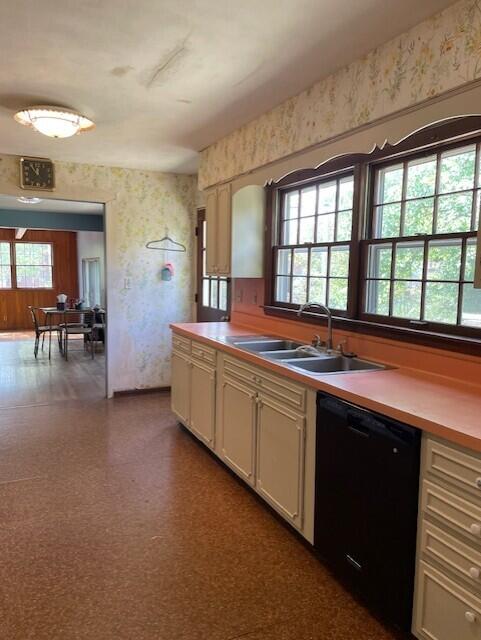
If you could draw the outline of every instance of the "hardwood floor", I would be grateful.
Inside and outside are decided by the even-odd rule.
[[[60,354],[55,339],[52,337],[52,360],[48,359],[47,337],[44,351],[40,350],[36,360],[33,353],[34,338],[33,332],[23,331],[19,332],[0,332],[0,408],[57,403],[69,400],[92,400],[105,398],[105,357],[103,352],[98,351],[93,361],[89,353],[84,352],[82,340],[70,340],[69,359],[68,363]]]

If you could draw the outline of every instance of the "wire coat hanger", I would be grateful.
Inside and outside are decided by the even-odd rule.
[[[145,246],[149,249],[164,251],[179,252],[186,252],[186,248],[183,244],[176,241],[171,238],[168,234],[168,229],[166,235],[159,240],[155,240],[147,242]],[[165,246],[151,246],[158,243],[166,243],[164,242],[170,243],[175,247]],[[174,248],[178,246],[180,248]]]

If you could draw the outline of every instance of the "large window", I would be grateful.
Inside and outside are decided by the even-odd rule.
[[[481,199],[481,140],[465,135],[462,141],[454,144],[451,125],[438,125],[405,139],[397,148],[377,149],[370,154],[335,158],[320,169],[296,172],[290,185],[288,176],[269,187],[270,203],[269,233],[272,241],[267,284],[267,312],[291,316],[306,301],[326,304],[341,323],[348,321],[351,328],[371,326],[371,331],[387,334],[395,329],[418,335],[420,340],[446,339],[452,334],[481,339],[481,290],[474,287]]]
[[[353,188],[354,182],[353,173],[333,178],[328,178],[307,186],[288,189],[280,193],[281,204],[275,251],[275,302],[299,305],[309,300],[324,304],[342,313],[346,313],[348,302],[348,279],[352,228]]]
[[[44,289],[53,288],[53,255],[51,243],[0,242],[0,288]]]

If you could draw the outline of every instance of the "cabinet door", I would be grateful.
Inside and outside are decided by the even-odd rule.
[[[206,210],[205,214],[206,218],[206,236],[205,240],[206,244],[206,271],[207,275],[217,275],[217,252],[218,232],[217,234],[218,219],[217,190],[216,189],[209,191],[206,195]]]
[[[173,352],[172,357],[171,394],[171,407],[173,411],[185,425],[189,426],[190,414],[190,391],[191,367],[190,360],[176,352]]]
[[[190,418],[190,428],[209,448],[214,448],[215,418],[215,369],[193,361],[191,371],[191,395]]]
[[[217,192],[217,274],[226,276],[230,275],[231,267],[231,185],[227,184],[218,187]]]
[[[259,394],[257,418],[257,446],[256,489],[265,499],[289,521],[298,528],[302,528],[303,518],[304,469],[304,446],[305,418],[284,407],[281,403],[272,400],[263,394]]]
[[[220,412],[220,422],[219,426],[221,442],[221,457],[235,472],[249,484],[254,485],[255,443],[256,403],[256,392],[237,382],[224,377],[221,387]]]

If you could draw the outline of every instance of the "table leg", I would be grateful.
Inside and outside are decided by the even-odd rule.
[[[48,315],[49,336],[49,360],[51,360],[51,347],[52,327],[52,315],[50,312]]]

